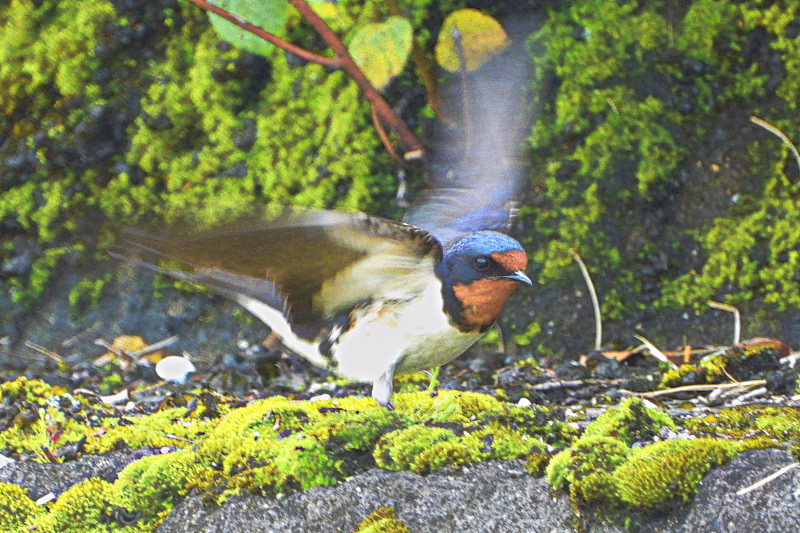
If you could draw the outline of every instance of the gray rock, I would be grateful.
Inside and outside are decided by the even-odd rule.
[[[780,450],[760,450],[743,454],[732,462],[709,473],[696,497],[688,504],[667,511],[634,512],[629,525],[625,527],[626,512],[598,507],[578,518],[565,492],[553,493],[544,479],[533,478],[527,474],[521,461],[496,461],[473,465],[460,469],[447,469],[423,476],[408,472],[393,472],[377,469],[356,476],[334,487],[322,487],[277,498],[244,495],[232,498],[222,507],[203,505],[199,497],[192,496],[180,503],[158,529],[158,533],[283,533],[296,532],[335,533],[352,531],[366,517],[380,507],[392,507],[413,533],[512,533],[522,532],[565,533],[579,530],[589,533],[784,533],[800,530],[800,469],[794,469],[743,496],[737,496],[736,491],[754,484],[796,460],[788,453]],[[72,485],[90,477],[98,476],[110,481],[132,460],[158,451],[139,451],[87,457],[63,464],[45,464],[13,462],[0,469],[0,480],[29,488],[31,497],[38,498],[51,492],[58,495]]]
[[[278,499],[243,496],[234,498],[220,508],[203,507],[197,498],[189,499],[178,506],[157,532],[165,533],[331,532],[350,531],[378,507],[395,507],[400,519],[415,533],[471,533],[538,532],[557,533],[574,531],[578,520],[565,493],[553,494],[545,481],[528,476],[519,460],[473,465],[460,471],[447,470],[424,476],[406,472],[396,473],[376,469],[355,477],[335,487],[319,488]],[[751,485],[794,461],[790,454],[779,450],[764,450],[746,453],[727,465],[712,471],[703,482],[700,492],[692,502],[665,512],[637,512],[627,529],[623,519],[609,520],[602,507],[580,518],[580,529],[588,533],[658,532],[683,533],[709,532],[730,533],[783,533],[800,530],[800,469],[795,470],[744,496],[736,496],[737,490]]]
[[[14,461],[0,468],[0,482],[15,484],[28,489],[30,497],[35,500],[50,493],[57,496],[79,482],[94,477],[100,477],[110,482],[116,480],[118,473],[132,461],[144,455],[138,452],[120,452],[97,456],[85,456],[79,460],[56,464]]]
[[[473,465],[460,471],[448,470],[422,476],[407,472],[392,472],[376,469],[354,477],[336,487],[318,488],[274,500],[250,496],[235,497],[220,508],[203,508],[195,497],[180,504],[157,531],[161,533],[196,533],[299,532],[334,533],[350,531],[372,512],[381,507],[395,507],[399,518],[415,533],[469,533],[538,532],[559,533],[572,531],[573,517],[569,502],[565,497],[553,497],[545,479],[534,479],[526,473],[522,461],[503,461]]]
[[[772,449],[744,453],[728,464],[712,471],[703,481],[699,492],[693,501],[680,533],[704,532],[709,533],[785,533],[800,530],[800,468],[794,468],[763,486],[741,496],[735,494],[740,490],[750,486],[788,465],[796,462],[792,455],[784,451]]]

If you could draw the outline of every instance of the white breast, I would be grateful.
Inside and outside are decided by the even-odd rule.
[[[450,325],[443,310],[440,280],[433,277],[417,299],[385,306],[383,302],[376,302],[370,310],[381,309],[380,313],[371,313],[356,322],[354,327],[342,335],[332,355],[337,363],[337,373],[354,380],[373,382],[395,364],[395,372],[400,373],[432,368],[448,362],[461,354],[481,337],[482,333],[463,333]]]

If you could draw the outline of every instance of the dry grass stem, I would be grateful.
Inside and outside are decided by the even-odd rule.
[[[736,496],[742,496],[765,485],[775,479],[781,476],[800,465],[800,463],[795,462],[785,466],[772,474],[753,484],[736,492]]]

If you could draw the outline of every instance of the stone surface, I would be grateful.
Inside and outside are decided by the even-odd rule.
[[[703,481],[699,492],[693,501],[680,533],[706,532],[711,533],[786,533],[800,530],[800,468],[794,468],[763,486],[740,496],[736,492],[748,487],[786,466],[796,462],[788,452],[777,450],[762,450],[742,454],[732,462],[711,472]]]
[[[376,469],[352,478],[336,487],[318,488],[274,500],[248,496],[234,498],[221,508],[198,511],[200,503],[196,500],[189,500],[180,505],[159,529],[159,533],[207,532],[212,533],[272,532],[281,533],[305,531],[319,533],[350,531],[372,512],[381,507],[395,507],[399,518],[415,533],[494,533],[530,531],[559,533],[572,531],[573,518],[569,502],[563,495],[553,496],[545,480],[533,478],[526,473],[520,460],[473,465],[458,471],[449,470],[422,476],[407,472],[392,472]]]
[[[280,533],[298,532],[335,533],[352,531],[363,519],[380,507],[393,507],[402,521],[415,533],[516,533],[520,532],[565,533],[579,529],[587,533],[784,533],[800,530],[800,468],[796,468],[745,495],[737,496],[738,490],[748,487],[795,461],[789,453],[779,450],[761,450],[745,453],[730,463],[709,473],[696,497],[688,504],[665,510],[633,513],[626,528],[626,513],[608,514],[611,510],[598,506],[592,512],[577,517],[566,493],[553,493],[545,480],[527,475],[522,461],[496,461],[435,472],[427,476],[376,469],[354,477],[335,487],[320,487],[274,499],[247,495],[232,498],[222,507],[204,506],[198,497],[192,496],[180,503],[157,531],[163,533]],[[93,476],[113,481],[123,468],[142,452],[89,456],[65,464],[47,464],[12,462],[0,468],[0,480],[29,488],[31,497],[37,498],[52,492],[57,495],[73,484]]]

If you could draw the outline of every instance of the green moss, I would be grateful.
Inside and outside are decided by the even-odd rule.
[[[81,0],[17,0],[0,7],[0,22],[11,29],[0,37],[0,129],[10,134],[0,148],[0,170],[5,177],[0,198],[0,220],[17,221],[27,233],[18,240],[39,243],[44,247],[31,272],[10,278],[15,302],[31,304],[39,300],[57,268],[59,258],[69,253],[79,262],[87,252],[93,254],[96,234],[134,221],[144,213],[162,213],[169,217],[196,211],[198,220],[211,223],[229,212],[267,203],[373,209],[390,207],[395,166],[374,131],[368,106],[354,83],[341,72],[332,73],[319,66],[291,64],[280,50],[265,60],[236,50],[219,40],[203,11],[185,2],[166,9],[157,3],[142,11],[118,13],[113,2]],[[72,304],[91,306],[101,290],[103,281],[85,281],[70,295]],[[297,42],[308,42],[314,33],[295,16],[288,29]],[[353,2],[343,20],[354,22],[371,16],[373,9]]]
[[[646,441],[660,435],[662,428],[669,428],[674,430],[676,426],[668,414],[656,408],[647,406],[645,401],[637,398],[630,398],[611,408],[589,425],[584,433],[583,437],[602,436],[615,438],[629,446],[637,442]]]
[[[175,452],[145,457],[128,465],[119,475],[114,487],[119,493],[117,500],[126,508],[141,510],[143,522],[157,523],[164,519],[179,499],[187,494],[191,487],[190,480],[209,466],[197,462],[196,457],[191,449],[185,448]]]
[[[38,405],[44,405],[51,396],[60,392],[64,392],[63,388],[55,388],[39,380],[29,380],[24,377],[20,377],[13,381],[3,383],[0,387],[0,400],[9,403],[23,402],[34,403]]]
[[[44,509],[36,504],[29,496],[27,489],[8,483],[0,483],[0,531],[11,533],[21,533],[28,530],[28,525],[39,517],[45,514]]]
[[[696,434],[709,436],[687,439],[658,440],[659,429],[663,427],[677,428],[666,413],[641,405],[641,400],[629,400],[611,409],[588,426],[582,437],[553,457],[546,470],[549,483],[556,489],[567,490],[576,506],[602,499],[611,509],[618,507],[650,508],[690,499],[696,491],[702,478],[710,469],[725,463],[747,450],[780,446],[789,439],[797,438],[797,409],[784,414],[772,439],[762,429],[727,431],[721,418],[712,417],[686,422],[686,428]],[[748,419],[760,429],[776,423],[770,412],[755,409],[747,414],[736,411],[720,413],[728,423],[741,425]],[[635,443],[653,441],[657,442],[631,447]]]
[[[105,394],[109,394],[121,388],[125,385],[125,381],[121,375],[117,373],[112,373],[107,376],[102,380],[101,387],[101,391]]]
[[[441,383],[437,378],[425,373],[418,372],[416,373],[403,374],[395,378],[395,390],[398,392],[424,392],[437,387],[441,385]]]
[[[80,440],[88,431],[83,418],[97,406],[94,400],[83,397],[78,397],[65,393],[61,387],[52,387],[40,381],[21,378],[11,382],[7,382],[0,386],[0,400],[14,406],[20,412],[6,425],[0,426],[0,448],[7,453],[25,453],[37,455],[40,460],[47,461],[47,457],[43,453],[44,448],[54,451]]]
[[[111,279],[111,275],[105,275],[98,278],[86,279],[81,280],[70,292],[69,297],[70,306],[76,311],[80,311],[93,304],[97,304],[102,296],[105,287]]]
[[[377,443],[374,454],[377,466],[392,470],[413,470],[419,473],[426,472],[432,469],[439,468],[451,461],[455,464],[462,464],[469,461],[469,452],[464,446],[460,445],[457,435],[451,430],[439,427],[430,427],[422,425],[416,425],[384,435]],[[426,453],[435,445],[442,453],[441,457]],[[431,460],[438,462],[431,464]]]
[[[230,399],[217,398],[219,418],[199,408],[190,414],[185,407],[164,408],[154,414],[122,417],[110,408],[80,409],[82,424],[76,424],[71,441],[86,436],[85,450],[95,454],[121,447],[168,451],[146,456],[128,465],[112,485],[98,479],[68,490],[48,512],[34,521],[44,531],[57,531],[67,523],[100,531],[150,531],[163,521],[174,505],[191,492],[201,495],[206,504],[221,504],[233,495],[247,493],[273,496],[291,491],[331,485],[376,466],[392,469],[422,472],[491,459],[528,458],[537,453],[544,459],[545,442],[561,444],[571,439],[575,431],[555,420],[547,408],[519,408],[483,394],[442,391],[435,393],[397,393],[395,412],[378,406],[372,398],[346,398],[315,401],[293,401],[279,396],[257,401],[245,407],[230,410]],[[55,426],[66,435],[65,424],[54,426],[58,411],[49,412],[50,406],[76,400],[40,382],[21,379],[0,386],[2,398],[36,406],[35,416],[25,429],[11,428],[0,434],[8,443],[17,437],[21,450],[56,444],[48,442]]]
[[[537,209],[525,212],[534,228],[535,262],[544,265],[538,277],[550,285],[559,280],[573,285],[578,274],[572,263],[572,250],[578,250],[584,258],[602,257],[602,262],[587,261],[595,280],[603,280],[603,318],[620,320],[653,303],[668,307],[704,306],[709,299],[752,300],[783,310],[800,308],[800,283],[793,274],[800,266],[797,231],[798,199],[793,157],[777,138],[754,141],[748,153],[733,157],[734,189],[750,191],[736,203],[671,223],[637,214],[651,212],[654,206],[674,212],[673,201],[691,202],[715,183],[692,183],[706,176],[687,169],[716,155],[696,150],[698,146],[719,146],[720,116],[736,117],[732,109],[747,109],[789,133],[798,129],[797,107],[800,66],[795,28],[799,8],[790,2],[696,0],[678,6],[665,2],[585,0],[551,5],[547,21],[534,38],[533,58],[537,65],[538,120],[530,140],[538,162],[534,171],[540,196]],[[669,250],[670,262],[653,289],[640,275],[663,250]],[[705,251],[700,257],[688,256],[686,228]],[[725,134],[735,138],[739,125],[726,128]],[[759,175],[758,185],[744,179],[747,175]]]
[[[134,449],[145,446],[159,447],[166,446],[188,446],[194,441],[210,433],[219,421],[186,416],[188,408],[178,407],[160,411],[151,415],[138,417],[134,420],[112,417],[103,420],[102,431],[95,431],[88,439],[86,443],[86,449],[88,453],[101,453],[120,448],[130,448]]]
[[[545,453],[537,451],[533,453],[527,458],[525,467],[529,474],[537,478],[545,475],[547,466],[551,456]]]
[[[748,406],[740,406],[722,409],[718,413],[686,421],[687,428],[696,433],[702,435],[725,437],[738,440],[765,438],[770,439],[777,445],[782,443],[800,439],[800,408],[752,405]]]
[[[32,522],[36,530],[46,533],[80,533],[90,531],[101,533],[130,533],[152,531],[152,525],[141,522],[126,524],[126,517],[133,517],[137,516],[131,509],[120,506],[118,486],[98,478],[93,478],[78,483],[62,494],[51,507],[49,513]]]
[[[448,466],[456,466],[489,459],[509,459],[527,457],[534,450],[540,452],[545,448],[541,438],[535,435],[535,431],[529,432],[534,426],[535,414],[530,412],[506,410],[499,406],[471,417],[464,418],[464,412],[445,402],[443,413],[447,413],[447,421],[438,417],[427,425],[417,424],[383,435],[378,441],[374,451],[374,457],[377,465],[392,470],[412,470],[419,473],[425,473]],[[470,403],[474,406],[477,398],[472,396]]]
[[[381,507],[372,513],[353,530],[353,533],[411,533],[411,530],[402,523],[398,518],[395,509],[387,507]]]
[[[426,392],[410,393],[400,396],[395,403],[398,409],[409,414],[413,417],[424,419],[429,416],[432,421],[447,420],[457,422],[464,422],[484,412],[499,408],[501,402],[487,395],[469,392],[441,391],[435,395]]]
[[[747,448],[749,444],[742,442],[733,442],[721,439],[698,439],[694,440],[674,440],[664,441],[633,450],[629,460],[619,467],[614,474],[617,494],[622,501],[638,507],[653,507],[671,500],[688,500],[693,496],[704,476],[710,469],[725,463]]]
[[[590,501],[600,498],[612,499],[614,492],[614,480],[611,473],[631,455],[631,449],[618,439],[602,436],[584,436],[568,449],[554,456],[546,471],[549,483],[558,490],[569,487],[573,501]]]

